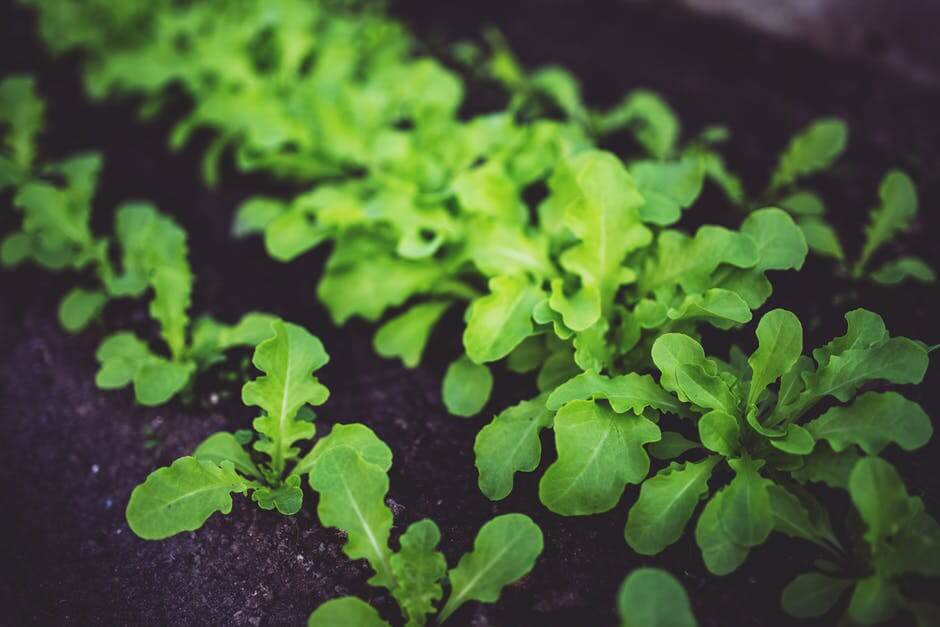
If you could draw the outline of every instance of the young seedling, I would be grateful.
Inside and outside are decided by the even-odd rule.
[[[473,550],[462,556],[457,566],[448,570],[445,557],[437,548],[440,538],[439,528],[431,519],[424,519],[410,525],[400,537],[397,553],[388,544],[394,516],[384,502],[389,485],[387,473],[390,466],[390,458],[377,464],[367,456],[342,442],[334,442],[325,446],[325,450],[313,466],[310,475],[310,485],[320,496],[318,514],[321,524],[341,530],[348,538],[343,550],[352,559],[366,559],[375,573],[368,583],[390,590],[408,627],[418,627],[426,624],[429,615],[436,616],[436,623],[444,622],[468,601],[497,602],[503,588],[528,574],[543,549],[543,538],[539,527],[523,514],[500,515],[483,525],[476,537]],[[313,611],[308,622],[309,627],[332,627],[336,625],[355,625],[365,627],[390,626],[371,606],[357,598],[348,596],[329,601]],[[442,607],[435,606],[444,596],[442,583],[449,583],[450,593]]]
[[[368,428],[360,424],[338,425],[301,458],[298,446],[312,440],[315,434],[314,415],[310,407],[324,404],[329,392],[312,374],[329,361],[320,340],[299,326],[276,320],[268,325],[268,337],[255,348],[252,364],[265,374],[243,385],[242,398],[246,406],[258,406],[263,413],[253,421],[254,434],[217,432],[202,442],[193,453],[151,473],[145,481],[133,490],[126,511],[128,525],[141,538],[154,540],[197,529],[217,511],[227,515],[231,510],[233,493],[248,494],[264,510],[276,509],[283,515],[293,515],[299,511],[303,500],[301,477],[312,472],[323,452],[337,445],[357,451],[375,467],[387,469],[391,462],[391,451]]]
[[[825,219],[826,205],[818,194],[798,185],[801,180],[829,169],[844,151],[848,135],[846,125],[838,119],[821,119],[814,122],[795,136],[782,154],[772,178],[767,197],[792,214],[802,229],[811,250],[819,255],[834,258],[844,266],[854,279],[868,278],[881,285],[895,285],[909,279],[924,283],[933,283],[936,273],[922,260],[910,255],[886,262],[877,271],[868,271],[869,263],[876,252],[900,233],[908,231],[917,211],[918,201],[916,188],[908,175],[901,170],[892,170],[883,177],[878,191],[880,202],[871,212],[865,240],[858,258],[853,263],[848,259],[836,230]]]

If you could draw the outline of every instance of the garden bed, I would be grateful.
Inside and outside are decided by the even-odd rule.
[[[460,350],[459,313],[453,310],[433,335],[422,365],[412,371],[374,354],[369,326],[356,322],[336,329],[313,293],[326,250],[283,265],[267,257],[258,240],[229,238],[233,209],[249,195],[291,188],[237,172],[226,162],[219,189],[207,192],[198,172],[205,137],[179,154],[165,148],[172,115],[141,124],[131,104],[91,104],[84,96],[74,59],[50,60],[34,36],[33,18],[17,10],[0,25],[0,38],[7,47],[0,73],[34,71],[49,108],[44,154],[58,158],[82,149],[101,149],[106,160],[96,203],[96,223],[111,224],[113,207],[123,200],[146,198],[177,219],[189,233],[191,261],[197,282],[193,309],[230,322],[248,308],[263,308],[316,332],[330,351],[331,362],[317,374],[332,392],[318,422],[322,433],[332,423],[358,421],[369,425],[394,451],[389,497],[398,529],[429,516],[440,525],[443,551],[451,561],[470,548],[475,531],[494,514],[528,513],[545,534],[545,550],[535,570],[492,605],[467,604],[450,620],[453,625],[614,625],[616,591],[625,574],[641,564],[664,567],[684,583],[701,625],[781,625],[787,621],[779,609],[780,589],[811,565],[815,552],[775,535],[730,577],[708,576],[691,534],[652,559],[637,555],[623,541],[623,524],[639,486],[628,486],[619,506],[605,514],[577,518],[556,516],[538,502],[537,480],[555,453],[550,433],[543,433],[543,461],[538,472],[519,475],[509,498],[493,503],[478,491],[472,444],[484,418],[464,420],[447,414],[439,395],[440,375]],[[246,428],[255,414],[238,401],[240,382],[213,375],[199,380],[193,402],[146,408],[135,405],[131,392],[104,393],[94,386],[95,349],[110,328],[147,329],[146,309],[141,302],[109,308],[100,323],[81,335],[69,336],[56,323],[56,305],[70,283],[63,277],[27,267],[0,274],[0,414],[0,480],[7,490],[5,513],[0,519],[1,598],[12,624],[175,624],[297,625],[327,599],[351,593],[369,601],[387,617],[396,616],[394,601],[383,590],[367,586],[368,568],[341,555],[342,535],[319,524],[309,502],[295,517],[278,516],[239,498],[231,515],[211,517],[203,529],[154,543],[140,540],[128,530],[123,513],[131,490],[152,470],[188,453],[212,431]],[[863,225],[885,169],[904,166],[918,183],[923,211],[917,229],[903,244],[938,268],[940,253],[928,234],[937,233],[940,196],[940,95],[883,74],[716,23],[607,2],[585,12],[577,3],[523,4],[518,7],[405,3],[399,11],[433,49],[477,34],[486,22],[499,26],[527,66],[558,62],[580,77],[589,103],[611,104],[629,89],[641,86],[657,90],[676,108],[689,136],[708,123],[727,123],[733,136],[722,152],[751,188],[760,188],[787,138],[819,115],[839,115],[852,129],[848,152],[821,186],[833,222],[851,251],[860,247]],[[804,321],[807,346],[816,346],[843,331],[843,313],[860,305],[878,311],[896,333],[935,343],[938,308],[932,287],[888,288],[844,281],[827,261],[811,255],[802,272],[777,275],[769,308],[786,305]],[[890,458],[932,513],[940,512],[940,438],[914,456]],[[741,220],[710,188],[681,225],[687,229],[706,222],[732,226]],[[501,373],[485,416],[533,394],[532,378]],[[940,406],[929,393],[940,381],[936,369],[907,394],[935,416]],[[705,337],[710,353],[725,355],[732,333]],[[747,349],[753,348],[753,330],[746,329],[735,336]],[[13,226],[12,212],[2,212],[2,232]],[[226,362],[238,372],[247,350]],[[485,92],[470,108],[487,108]]]

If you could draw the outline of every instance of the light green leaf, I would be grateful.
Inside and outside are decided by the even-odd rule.
[[[747,303],[735,292],[720,288],[712,288],[701,294],[694,294],[685,297],[679,307],[669,309],[667,315],[670,320],[678,321],[702,319],[721,329],[726,329],[736,325],[747,323],[751,320],[752,315]]]
[[[369,584],[394,589],[394,580],[389,563],[388,540],[393,520],[392,515],[384,500],[388,490],[388,476],[381,468],[364,460],[353,449],[343,446],[338,446],[324,453],[316,465],[316,472],[310,474],[310,485],[320,496],[317,512],[322,526],[338,528],[347,534],[347,541],[342,550],[352,559],[366,559],[375,572]]]
[[[276,218],[287,210],[287,205],[283,201],[273,198],[258,196],[247,199],[238,207],[232,229],[234,237],[242,237],[253,234],[263,233],[268,225]]]
[[[662,160],[674,151],[680,134],[680,121],[665,101],[655,92],[643,89],[636,89],[627,94],[622,102],[596,118],[597,131],[602,134],[607,134],[628,126],[640,144],[654,157]]]
[[[407,368],[413,368],[419,363],[432,330],[440,318],[450,305],[450,302],[429,302],[416,305],[382,325],[374,337],[374,349],[380,355],[387,358],[399,357]]]
[[[728,460],[735,473],[735,477],[725,490],[721,502],[721,507],[718,513],[720,522],[728,536],[735,544],[746,547],[753,547],[762,544],[772,531],[774,522],[768,488],[773,483],[759,475],[757,463],[743,459]]]
[[[487,366],[475,363],[465,356],[461,356],[448,367],[443,381],[442,392],[443,401],[448,411],[455,416],[466,417],[474,416],[481,411],[488,401],[493,386],[493,378]]]
[[[467,601],[474,600],[486,603],[497,601],[503,588],[529,573],[543,549],[543,537],[540,528],[526,516],[521,514],[505,514],[492,519],[481,528],[475,539],[473,551],[463,555],[456,567],[450,570],[448,578],[451,585],[450,595],[438,618],[438,622],[443,622]]]
[[[327,436],[319,439],[311,451],[296,463],[290,474],[295,475],[302,475],[316,472],[316,466],[320,458],[327,452],[335,448],[344,447],[351,449],[365,461],[378,467],[387,473],[392,464],[392,453],[388,446],[368,427],[359,423],[352,424],[335,424]]]
[[[348,596],[331,600],[319,606],[310,616],[307,623],[307,627],[390,627],[389,623],[381,619],[379,614],[372,606],[357,598]]]
[[[589,371],[580,374],[560,385],[548,396],[546,407],[554,412],[572,400],[607,399],[616,413],[624,413],[630,411],[639,415],[648,407],[665,412],[681,415],[687,413],[684,405],[660,387],[651,376],[632,373],[611,378]]]
[[[131,383],[136,373],[140,368],[151,356],[148,347],[132,333],[126,332],[120,332],[107,337],[99,347],[96,353],[96,359],[101,365],[95,380],[98,387],[102,389],[119,389]]]
[[[564,223],[580,242],[566,249],[560,256],[561,266],[581,279],[581,289],[599,292],[602,311],[606,309],[623,280],[622,263],[627,253],[650,244],[652,233],[641,223],[638,210],[642,200],[631,177],[619,160],[613,154],[597,151],[584,151],[564,163],[551,181],[552,193],[564,197]]]
[[[833,258],[842,261],[846,258],[835,229],[821,218],[804,217],[797,221],[810,250],[820,255]]]
[[[675,432],[663,431],[661,440],[648,445],[647,450],[652,457],[662,460],[672,460],[682,456],[685,452],[701,447],[698,443],[689,440],[680,434]]]
[[[652,360],[661,373],[660,384],[666,390],[677,393],[680,399],[687,402],[688,398],[680,391],[677,378],[679,368],[684,365],[698,365],[704,367],[707,374],[713,375],[717,372],[713,364],[706,359],[702,346],[694,339],[684,334],[678,333],[669,333],[659,336],[655,341],[651,350]]]
[[[807,455],[812,452],[815,445],[815,440],[810,432],[806,429],[796,424],[787,425],[786,433],[781,437],[770,436],[770,444],[779,450],[794,455]]]
[[[303,501],[303,491],[300,485],[300,476],[290,475],[280,485],[260,487],[252,493],[252,500],[256,502],[261,509],[268,510],[276,509],[282,515],[292,516],[300,511]]]
[[[231,464],[225,463],[219,465],[189,457],[184,457],[175,461],[171,466],[158,469],[149,475],[145,481],[133,490],[126,511],[126,517],[131,530],[141,538],[152,540],[162,539],[184,531],[199,529],[214,512],[230,513],[232,505],[231,493],[236,492],[245,494],[250,485],[237,474]]]
[[[434,602],[441,599],[443,594],[440,582],[447,572],[447,564],[443,554],[436,550],[440,540],[440,533],[436,524],[431,519],[424,519],[410,525],[400,538],[401,550],[388,558],[397,586],[391,591],[407,620],[406,627],[419,627],[425,624],[426,616],[434,611]]]
[[[99,315],[107,301],[107,297],[104,293],[97,291],[90,291],[78,288],[74,288],[64,297],[59,306],[58,317],[63,328],[72,333],[81,332],[95,318]]]
[[[898,285],[909,278],[924,284],[933,284],[937,278],[933,269],[922,260],[916,257],[909,256],[888,262],[872,273],[871,278],[877,283],[884,285]]]
[[[544,296],[541,290],[522,277],[500,276],[490,280],[489,285],[491,293],[473,302],[470,307],[468,320],[463,336],[463,340],[467,356],[476,363],[480,364],[501,359],[507,355],[533,332],[532,313],[535,306]]]
[[[770,187],[776,189],[789,185],[804,177],[829,168],[844,150],[847,141],[848,129],[843,121],[833,118],[818,119],[794,136],[785,150],[781,153],[777,167],[773,174]]]
[[[144,362],[134,374],[133,382],[135,395],[138,402],[144,405],[151,406],[161,405],[185,388],[189,382],[195,370],[195,365],[191,362],[177,362],[169,361],[159,357],[151,356]]]
[[[208,462],[219,465],[227,461],[232,463],[234,469],[252,478],[260,478],[260,473],[248,452],[233,434],[228,432],[218,432],[209,436],[199,444],[194,452],[193,457],[200,461]]]
[[[536,469],[541,459],[541,445],[539,434],[541,430],[551,426],[554,413],[546,408],[544,398],[540,396],[532,400],[524,401],[501,412],[477,434],[474,446],[475,462],[479,475],[479,486],[484,495],[493,501],[505,498],[511,491],[515,472],[530,472]]]
[[[769,312],[762,317],[757,328],[758,348],[748,360],[752,373],[750,388],[748,396],[748,406],[754,407],[763,391],[771,384],[792,368],[802,353],[803,330],[799,320],[791,311],[776,309]]]
[[[635,162],[630,165],[630,171],[643,198],[643,203],[639,210],[640,217],[646,222],[662,226],[668,226],[678,221],[683,210],[691,206],[701,193],[705,175],[704,162],[695,156],[686,156],[676,161],[656,161],[652,160]]]
[[[725,457],[731,457],[736,454],[740,446],[740,438],[741,432],[737,417],[722,410],[713,410],[703,415],[698,422],[699,436],[703,446]]]
[[[305,405],[320,405],[327,400],[329,392],[312,373],[328,362],[329,358],[320,340],[299,326],[278,321],[271,324],[275,335],[256,346],[252,361],[255,367],[266,374],[245,384],[242,389],[242,401],[246,406],[259,406],[265,413],[253,421],[253,428],[266,437],[254,444],[256,450],[269,456],[271,469],[279,476],[283,471],[286,461],[296,458],[300,451],[293,445],[298,441],[312,438],[315,430],[311,422],[296,420],[297,412]]]
[[[150,304],[150,315],[159,323],[162,336],[167,345],[174,360],[182,359],[187,343],[187,331],[189,324],[189,317],[187,312],[191,302],[191,294],[193,278],[188,265],[175,266],[165,266],[155,269],[150,279],[155,294]]]
[[[622,627],[696,627],[696,623],[688,596],[680,583],[669,572],[656,568],[638,568],[631,572],[621,586],[617,601]]]
[[[823,616],[836,604],[846,589],[853,585],[850,580],[836,578],[817,573],[809,573],[800,575],[791,581],[782,591],[781,604],[785,612],[797,618],[814,618]]]
[[[790,213],[805,217],[816,217],[824,215],[826,210],[823,200],[818,194],[808,191],[799,191],[788,195],[779,201],[779,205]]]
[[[741,224],[741,233],[750,237],[755,243],[759,258],[753,270],[760,273],[772,270],[797,270],[801,269],[808,252],[807,244],[801,230],[787,213],[777,208],[772,207],[756,210]]]
[[[652,477],[643,482],[638,499],[630,509],[625,530],[626,541],[634,550],[643,555],[655,555],[679,539],[700,500],[708,494],[708,483],[712,470],[720,458],[712,456],[696,463],[672,464]]]
[[[679,366],[676,372],[678,391],[693,404],[704,409],[718,410],[731,414],[736,413],[738,400],[735,394],[721,377],[708,374],[702,366],[691,364],[684,364]]]
[[[929,440],[933,431],[930,419],[917,403],[908,400],[896,392],[868,392],[856,398],[852,404],[844,407],[838,406],[832,408],[805,426],[818,439],[826,439],[834,451],[841,452],[854,443],[870,455],[877,455],[891,442],[897,443],[902,449],[910,451],[924,446]]]
[[[707,503],[698,519],[695,531],[696,542],[701,550],[703,559],[709,571],[718,576],[729,574],[738,568],[744,561],[748,555],[749,549],[735,543],[726,531],[720,520],[720,514],[727,489],[725,488],[715,494]]]
[[[859,259],[855,267],[856,276],[860,275],[862,271],[876,251],[884,244],[892,240],[900,231],[906,231],[918,208],[917,190],[908,175],[898,169],[888,172],[882,180],[878,190],[880,205],[871,211],[869,224],[866,228],[866,240]]]
[[[660,440],[661,434],[659,428],[647,418],[630,413],[618,414],[605,405],[591,401],[575,400],[563,406],[555,415],[554,430],[558,458],[546,471],[541,480],[539,488],[540,499],[550,510],[563,515],[584,515],[607,511],[616,505],[627,483],[640,483],[649,472],[649,459],[642,445]]]

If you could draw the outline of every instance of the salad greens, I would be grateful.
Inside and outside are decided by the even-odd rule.
[[[134,533],[145,539],[162,539],[181,532],[199,529],[214,512],[230,513],[233,493],[248,494],[264,510],[276,509],[284,515],[296,515],[302,504],[301,477],[313,471],[322,453],[338,442],[361,452],[372,462],[387,469],[391,462],[391,452],[368,428],[360,424],[338,425],[302,458],[297,444],[312,440],[315,434],[314,415],[310,407],[323,404],[330,393],[312,374],[329,360],[320,340],[301,327],[278,320],[268,321],[266,338],[254,350],[253,365],[264,374],[242,386],[242,399],[245,405],[259,407],[262,413],[253,422],[254,431],[217,432],[205,439],[193,453],[151,473],[132,493],[126,512],[127,521]]]
[[[576,77],[556,65],[526,70],[498,31],[485,32],[486,49],[461,41],[448,61],[432,58],[377,2],[280,0],[124,3],[20,0],[38,11],[40,31],[54,53],[79,52],[87,91],[95,98],[134,96],[143,116],[185,110],[168,139],[176,149],[207,128],[212,136],[202,160],[207,185],[219,184],[222,160],[292,182],[293,194],[248,197],[235,212],[233,236],[259,236],[272,259],[287,263],[320,247],[329,249],[316,294],[337,325],[358,317],[375,324],[376,353],[417,368],[439,323],[462,313],[462,350],[442,375],[442,401],[452,415],[470,418],[486,411],[500,370],[532,375],[537,386],[528,399],[497,411],[473,442],[480,489],[492,501],[508,497],[517,472],[535,472],[541,463],[543,430],[551,430],[556,455],[539,480],[539,499],[552,513],[579,517],[616,509],[629,483],[640,487],[626,514],[625,541],[640,555],[656,555],[690,532],[710,573],[734,572],[774,531],[813,544],[825,557],[783,589],[782,605],[794,617],[819,617],[843,608],[849,624],[875,624],[906,612],[925,625],[939,612],[910,582],[938,575],[940,526],[881,453],[919,450],[932,438],[932,421],[917,403],[888,387],[921,383],[932,348],[912,339],[890,336],[880,315],[860,308],[846,314],[847,332],[804,355],[803,325],[794,313],[780,307],[759,315],[751,354],[733,345],[726,359],[708,356],[702,344],[747,326],[773,295],[773,272],[800,271],[809,252],[835,260],[844,275],[885,285],[935,282],[934,269],[912,254],[883,259],[899,235],[916,227],[918,194],[912,178],[897,168],[885,174],[859,246],[841,240],[813,183],[837,165],[848,144],[848,126],[836,117],[814,120],[786,144],[763,192],[751,195],[718,150],[730,132],[717,125],[685,138],[679,116],[655,93],[638,88],[604,111],[588,106]],[[262,374],[242,388],[242,402],[260,410],[252,430],[214,433],[189,455],[155,471],[133,491],[126,513],[129,526],[141,538],[158,539],[201,527],[215,512],[230,513],[233,493],[249,494],[261,508],[295,515],[303,504],[302,476],[317,494],[319,522],[344,532],[346,556],[369,562],[372,585],[389,590],[409,626],[444,621],[468,601],[490,602],[531,570],[544,545],[540,529],[524,514],[499,515],[481,527],[472,549],[449,571],[436,523],[427,518],[409,526],[392,547],[393,514],[385,502],[393,453],[366,425],[338,425],[315,443],[314,407],[329,395],[313,374],[329,360],[320,341],[300,327],[254,311],[232,325],[190,315],[194,280],[185,231],[147,202],[118,206],[111,237],[92,230],[92,208],[103,160],[94,152],[47,163],[39,147],[45,107],[30,76],[0,80],[0,193],[8,193],[23,222],[0,246],[3,266],[31,262],[48,269],[80,272],[82,279],[60,302],[59,319],[70,333],[87,328],[113,299],[148,297],[155,333],[118,331],[100,343],[96,384],[105,390],[132,386],[140,404],[158,405],[191,391],[195,376],[238,346],[255,346],[253,364]],[[623,625],[696,625],[687,596],[675,579],[658,569],[641,568],[628,575],[617,599]],[[319,606],[309,625],[388,625],[366,601],[343,596]],[[714,186],[744,218],[732,224],[685,227],[707,187]],[[505,90],[505,109],[467,113],[465,81],[449,61]],[[615,134],[632,137],[634,149],[618,155],[601,148]],[[845,525],[833,520],[827,505],[840,499],[849,513]]]
[[[463,555],[456,567],[448,569],[445,557],[437,548],[440,541],[440,530],[431,519],[423,519],[410,525],[399,538],[399,551],[394,551],[388,544],[394,516],[384,501],[389,485],[387,473],[391,463],[391,456],[378,462],[341,440],[325,448],[310,473],[310,485],[320,496],[317,512],[322,525],[340,529],[348,537],[343,550],[352,559],[366,559],[375,574],[368,583],[389,589],[409,627],[426,625],[428,615],[435,615],[437,622],[443,622],[468,601],[497,602],[503,588],[528,574],[542,551],[543,539],[539,527],[524,514],[499,515],[483,525],[476,537],[473,550]],[[307,625],[314,627],[331,627],[335,625],[388,625],[371,606],[355,597],[346,596],[328,601],[311,614]],[[450,592],[442,608],[434,605],[444,597],[442,583],[447,580]],[[330,442],[332,433],[321,442]]]

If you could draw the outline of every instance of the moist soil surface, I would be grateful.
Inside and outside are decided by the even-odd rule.
[[[395,453],[388,503],[396,514],[393,540],[411,521],[432,517],[442,530],[442,549],[452,565],[469,549],[477,529],[493,515],[517,511],[530,515],[544,531],[545,550],[534,571],[491,605],[468,603],[447,623],[457,626],[614,625],[616,589],[628,571],[645,564],[666,568],[684,582],[701,625],[790,625],[779,608],[779,592],[792,577],[811,568],[817,554],[804,543],[774,535],[733,576],[710,577],[690,534],[654,559],[636,555],[623,541],[623,525],[638,487],[629,485],[619,506],[605,515],[567,519],[548,512],[537,500],[537,480],[555,454],[551,437],[545,433],[542,465],[536,473],[518,475],[512,495],[493,504],[478,491],[472,451],[474,435],[493,413],[534,393],[532,378],[498,372],[494,397],[480,418],[465,420],[447,415],[439,396],[440,376],[459,350],[460,312],[456,311],[435,331],[422,367],[412,370],[374,355],[368,324],[334,327],[313,292],[328,250],[320,250],[285,266],[269,259],[259,241],[230,238],[232,210],[250,194],[291,192],[290,187],[225,168],[219,187],[206,190],[198,167],[208,134],[179,154],[168,151],[166,140],[173,121],[187,107],[184,99],[156,120],[139,121],[134,103],[93,104],[83,94],[75,58],[50,59],[36,39],[32,15],[12,8],[0,23],[0,72],[33,71],[49,104],[42,156],[51,159],[90,149],[102,150],[106,161],[94,208],[97,232],[109,232],[115,206],[128,199],[149,199],[187,228],[196,281],[193,310],[230,322],[249,309],[266,310],[308,327],[322,338],[333,359],[319,374],[332,393],[316,419],[321,436],[335,423],[360,421],[372,427]],[[192,400],[149,409],[135,405],[130,391],[104,392],[94,387],[95,349],[106,334],[123,328],[154,338],[144,301],[111,304],[99,324],[75,337],[61,330],[55,316],[58,300],[78,278],[26,267],[0,273],[0,479],[5,494],[0,526],[0,625],[300,625],[321,602],[347,593],[364,597],[396,625],[400,620],[392,598],[367,584],[368,567],[341,554],[342,535],[319,526],[309,490],[301,513],[286,518],[237,496],[232,514],[213,516],[201,530],[157,542],[140,541],[127,528],[123,514],[130,491],[154,469],[190,452],[210,432],[247,428],[255,414],[238,401],[240,384],[251,371],[244,351],[199,379]],[[431,3],[410,1],[395,6],[433,53],[489,24],[499,26],[527,66],[560,63],[580,77],[590,104],[610,105],[631,87],[650,87],[663,93],[680,114],[687,139],[710,122],[728,124],[734,137],[722,150],[752,191],[761,189],[786,138],[816,116],[838,115],[851,127],[850,148],[836,169],[818,182],[849,253],[857,252],[880,178],[889,167],[905,167],[920,186],[922,211],[914,233],[882,254],[918,253],[940,268],[940,254],[927,234],[936,233],[940,195],[940,95],[870,70],[769,40],[726,25],[613,2],[581,3]],[[812,256],[801,273],[777,273],[770,307],[785,305],[804,320],[807,349],[843,332],[843,312],[862,305],[880,312],[893,332],[937,343],[935,289],[927,287],[882,288],[848,281],[831,263]],[[940,515],[939,438],[916,455],[889,455],[933,514]],[[741,219],[712,188],[682,222],[687,229],[705,222],[736,225]],[[732,339],[753,350],[753,328],[736,334],[707,334],[706,350],[725,355]],[[936,416],[940,405],[928,392],[940,383],[936,368],[921,388],[904,390]],[[486,84],[472,87],[468,114],[499,104]],[[840,528],[847,497],[835,491],[821,491]],[[0,211],[2,233],[13,229],[19,216],[9,209]],[[629,151],[629,139],[613,138],[611,149]]]

